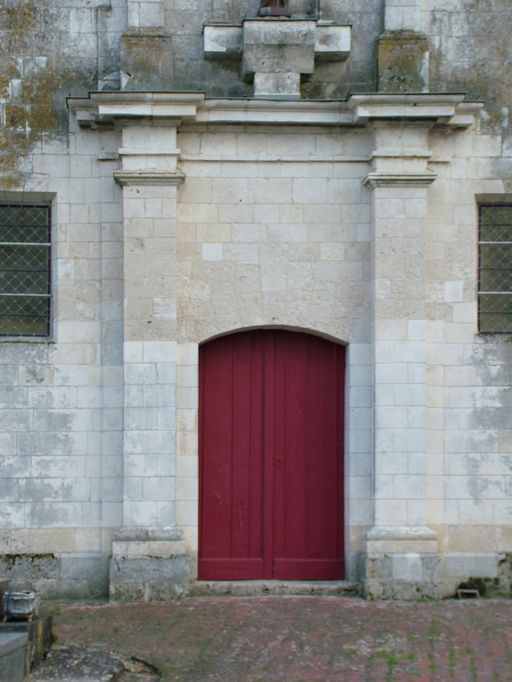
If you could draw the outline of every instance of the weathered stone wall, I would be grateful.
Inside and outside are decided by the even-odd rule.
[[[436,318],[443,363],[431,372],[433,403],[431,441],[431,522],[437,526],[442,550],[448,552],[505,552],[510,550],[511,536],[510,494],[512,413],[511,408],[511,376],[512,350],[508,336],[476,334],[477,318],[476,293],[477,201],[511,200],[512,151],[509,113],[512,107],[512,41],[512,7],[507,0],[461,0],[454,4],[430,0],[423,24],[431,46],[431,89],[466,90],[469,97],[485,101],[480,122],[472,137],[460,135],[436,140],[435,157],[455,156],[449,166],[441,162],[433,166],[440,177],[431,188],[431,240],[429,248],[429,273],[433,280],[430,292],[431,317]],[[476,574],[496,577],[499,566],[485,567],[485,562],[496,560],[485,556],[470,569]],[[446,563],[445,573],[460,574],[464,559],[456,555]],[[442,505],[435,499],[444,498]]]
[[[512,350],[508,336],[477,333],[477,289],[476,256],[478,249],[478,231],[477,197],[482,200],[502,200],[507,197],[507,182],[496,177],[494,169],[501,156],[501,138],[475,130],[473,134],[433,138],[434,157],[432,166],[439,176],[430,191],[430,216],[428,252],[429,301],[428,308],[435,340],[431,347],[429,382],[430,418],[429,422],[430,522],[437,530],[442,550],[448,552],[508,552],[512,538],[510,530],[510,481],[511,467],[510,450],[512,426],[511,409],[511,374]],[[454,154],[449,165],[442,160]]]
[[[79,0],[6,0],[0,8],[0,114],[3,125],[0,131],[0,189],[23,188],[25,179],[33,170],[29,154],[32,149],[51,137],[60,136],[63,146],[67,146],[67,119],[66,96],[80,95],[106,84],[116,85],[119,80],[119,39],[124,27],[126,9],[124,0],[86,2]]]
[[[145,90],[149,88],[205,91],[210,96],[249,96],[253,86],[242,80],[239,61],[216,63],[205,61],[203,51],[203,24],[214,19],[240,23],[243,18],[256,16],[257,3],[207,0],[199,2],[168,0],[164,3],[140,3],[124,0],[58,2],[54,0],[7,0],[0,13],[0,32],[4,38],[0,57],[2,69],[0,87],[6,125],[3,141],[10,153],[4,154],[0,170],[18,184],[20,179],[17,157],[24,157],[42,133],[55,133],[64,130],[66,122],[65,97],[84,93],[97,88],[117,88],[122,80],[127,89]],[[376,72],[373,46],[382,28],[382,0],[374,0],[361,6],[346,2],[322,1],[320,15],[323,20],[352,24],[354,39],[353,52],[350,61],[318,63],[313,75],[302,83],[303,97],[344,97],[349,91],[370,91],[375,88]],[[316,3],[297,2],[295,16],[317,16]],[[162,5],[161,26],[151,10],[158,4]]]
[[[0,517],[0,555],[51,554],[68,557],[66,564],[43,561],[45,569],[38,578],[27,569],[23,574],[26,580],[53,593],[97,593],[106,591],[104,555],[109,553],[111,529],[120,525],[122,480],[122,255],[121,206],[112,175],[115,164],[108,160],[109,151],[118,147],[117,135],[108,132],[90,137],[76,131],[69,136],[69,147],[59,140],[47,139],[28,158],[33,172],[24,179],[23,192],[12,191],[0,193],[1,202],[52,202],[52,275],[54,298],[51,341],[13,342],[3,338],[0,347],[1,404],[0,475],[2,502]],[[97,573],[91,564],[98,560]]]
[[[172,73],[164,76],[165,87],[177,89],[205,91],[210,97],[228,97],[251,96],[252,86],[241,79],[239,60],[209,62],[203,58],[203,24],[212,21],[227,21],[238,25],[245,17],[255,17],[259,3],[252,0],[195,0],[191,2],[180,0],[166,0],[164,29],[169,36],[172,52]],[[346,96],[349,90],[353,92],[367,92],[375,89],[376,71],[374,55],[374,43],[381,31],[382,21],[382,0],[373,0],[363,3],[353,3],[346,0],[321,0],[321,19],[353,25],[354,46],[351,58],[348,62],[334,62],[318,64],[313,75],[302,83],[302,93],[304,97],[321,98],[338,98]],[[293,16],[317,17],[316,2],[300,2],[296,0],[291,5]],[[150,78],[152,70],[151,61],[146,58],[146,69]],[[143,81],[138,80],[134,89],[144,90]],[[154,40],[155,49],[160,49]]]
[[[485,110],[482,119],[485,128],[504,135],[508,140],[502,154],[510,159],[510,110],[512,106],[512,45],[510,39],[512,28],[512,8],[508,0],[459,0],[449,3],[438,0],[428,0],[422,20],[423,29],[429,38],[431,49],[431,89],[439,91],[466,91],[469,98],[485,101]],[[499,164],[494,170],[500,178],[498,166],[505,170],[506,164]],[[510,178],[510,164],[507,177]]]
[[[256,12],[257,2],[226,0],[166,1],[6,0],[0,9],[0,202],[52,202],[54,310],[51,342],[0,342],[0,552],[5,572],[54,594],[98,594],[106,589],[106,558],[111,550],[111,534],[123,521],[123,240],[121,192],[113,180],[121,140],[116,130],[79,130],[68,114],[64,98],[101,88],[200,90],[213,97],[248,97],[253,87],[241,78],[240,62],[210,62],[203,58],[202,23],[214,20],[237,23]],[[175,395],[162,397],[161,383],[176,387],[177,463],[165,461],[166,490],[133,468],[132,508],[162,508],[176,481],[176,520],[192,553],[197,549],[197,344],[220,333],[258,326],[281,326],[310,330],[349,344],[347,444],[347,515],[352,577],[365,529],[372,524],[372,423],[370,199],[362,184],[372,149],[369,134],[352,129],[183,126],[177,140],[186,181],[178,191],[177,242],[177,323],[176,376],[168,356],[145,362],[144,346],[133,346],[131,394],[134,408],[171,410]],[[472,574],[494,578],[512,541],[510,503],[512,474],[511,347],[509,338],[477,334],[477,201],[512,198],[512,136],[510,132],[512,9],[508,0],[393,0],[387,30],[421,30],[430,47],[430,87],[432,91],[462,90],[486,102],[479,121],[471,132],[430,133],[431,169],[439,176],[429,189],[426,243],[427,316],[427,524],[437,532],[445,593]],[[377,39],[384,28],[383,1],[321,0],[322,19],[353,24],[352,51],[346,62],[317,63],[314,74],[301,82],[303,97],[342,98],[349,91],[374,91],[377,87]],[[165,460],[175,447],[159,431],[157,424],[141,430],[136,419],[127,430],[146,434]],[[154,406],[139,388],[137,371],[155,374]],[[144,469],[143,446],[132,436],[139,468]],[[296,12],[311,16],[313,3],[296,2]],[[157,381],[158,365],[163,362],[167,381]],[[174,504],[163,510],[169,523],[174,519]],[[390,502],[397,498],[397,488],[390,487]]]
[[[115,135],[108,133],[91,138],[68,126],[67,96],[81,95],[100,86],[114,87],[119,81],[119,43],[126,19],[125,1],[97,2],[38,0],[6,0],[0,9],[0,112],[4,125],[0,131],[0,202],[5,203],[52,203],[52,280],[54,295],[51,341],[17,343],[2,339],[0,346],[1,404],[1,471],[0,554],[5,555],[1,570],[19,587],[33,586],[55,595],[102,594],[106,593],[111,529],[120,525],[121,497],[122,375],[120,341],[122,307],[120,203],[111,174],[115,166],[108,154],[120,147]]]
[[[178,339],[183,365],[178,367],[177,520],[194,547],[197,542],[197,344],[220,334],[252,327],[284,327],[314,332],[349,344],[349,368],[347,464],[347,519],[352,553],[361,548],[362,531],[370,522],[371,375],[369,370],[370,316],[370,197],[361,182],[371,142],[367,134],[350,132],[312,132],[304,128],[286,132],[278,129],[210,130],[195,127],[181,132],[178,139],[186,180],[178,195]]]

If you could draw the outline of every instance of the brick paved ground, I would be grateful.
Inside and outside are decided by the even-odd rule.
[[[377,602],[331,597],[275,597],[229,598],[199,598],[161,605],[131,605],[63,606],[56,618],[56,631],[60,643],[104,644],[116,651],[147,660],[161,670],[163,680],[242,682],[285,680],[289,682],[387,680],[482,682],[489,680],[512,680],[512,601],[500,600],[430,602],[426,603]]]

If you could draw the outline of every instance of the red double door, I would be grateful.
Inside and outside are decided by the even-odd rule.
[[[343,540],[343,406],[345,358],[344,347],[312,335],[284,331],[259,330],[238,333],[216,339],[202,346],[200,352],[200,461],[199,580],[224,580],[278,579],[283,580],[335,580],[344,577]]]

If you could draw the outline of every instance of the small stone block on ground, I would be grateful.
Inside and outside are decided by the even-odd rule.
[[[25,679],[26,667],[26,652],[28,639],[26,634],[11,632],[0,632],[0,680],[3,682],[21,682]]]

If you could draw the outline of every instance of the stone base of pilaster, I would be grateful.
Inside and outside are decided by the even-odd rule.
[[[110,570],[110,599],[114,601],[159,601],[182,597],[188,592],[190,580],[190,559],[180,535],[175,529],[121,529],[114,534]]]
[[[367,533],[366,554],[364,565],[364,593],[366,597],[377,599],[434,599],[442,597],[441,580],[441,557],[438,552],[436,535],[431,529],[420,527],[396,527],[391,528],[373,528]]]

